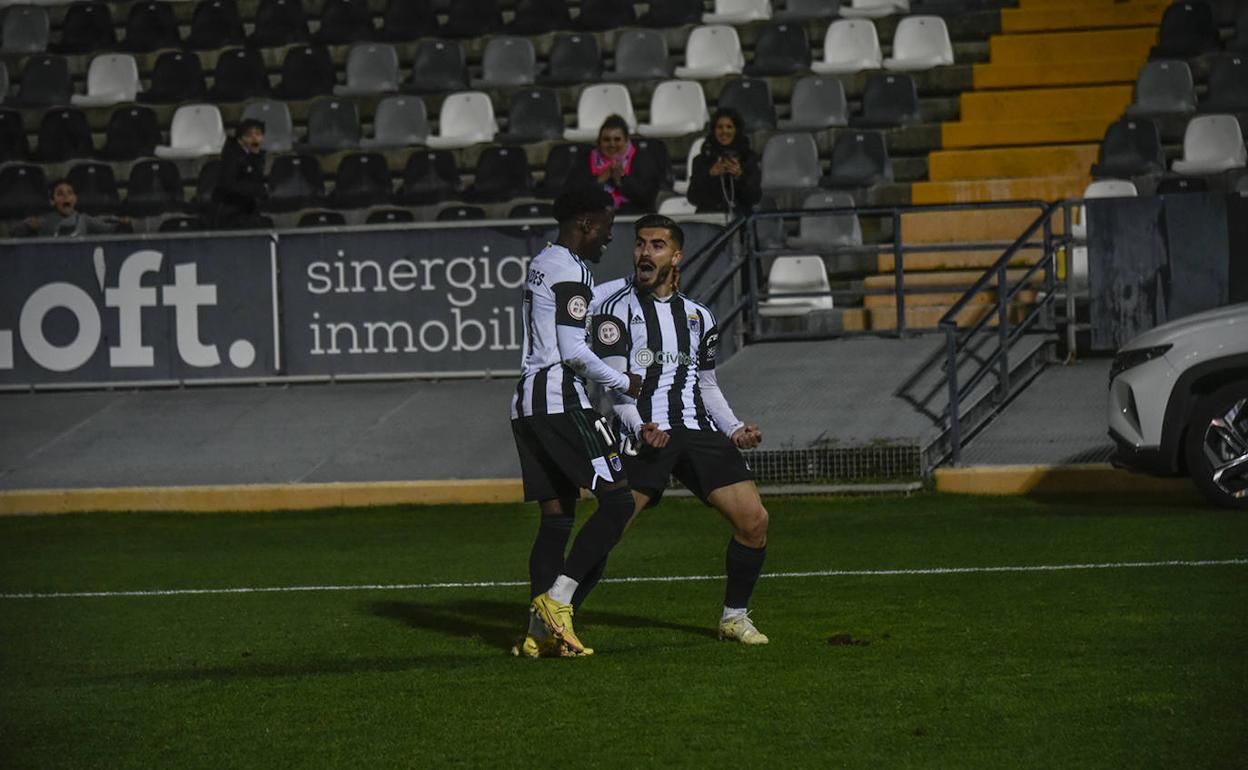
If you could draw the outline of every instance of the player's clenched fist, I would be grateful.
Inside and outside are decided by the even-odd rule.
[[[626,372],[629,379],[629,386],[624,395],[635,398],[639,396],[640,394],[643,381],[639,374],[631,372]]]
[[[640,431],[640,436],[643,443],[656,449],[660,449],[666,446],[669,440],[669,434],[659,428],[657,423],[651,422],[641,426]]]
[[[756,447],[762,443],[762,436],[756,424],[748,423],[733,433],[732,440],[735,446],[741,449],[751,449]]]

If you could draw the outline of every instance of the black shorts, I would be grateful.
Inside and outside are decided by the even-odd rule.
[[[673,476],[705,503],[708,495],[716,489],[743,481],[753,480],[753,474],[744,458],[734,444],[722,432],[691,429],[682,426],[669,429],[670,441],[661,449],[642,447],[636,455],[624,455],[624,465],[631,488],[650,496],[653,504],[657,502]]]
[[[615,436],[607,420],[591,410],[583,409],[554,415],[534,415],[513,419],[511,423],[519,457],[526,501],[561,499],[578,496],[582,488],[596,490],[599,484],[625,481],[625,476]]]

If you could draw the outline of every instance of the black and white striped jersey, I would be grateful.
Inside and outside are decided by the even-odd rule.
[[[586,329],[593,288],[593,274],[579,257],[561,245],[549,244],[529,263],[522,307],[523,327],[522,374],[511,403],[511,418],[562,413],[591,407],[585,388],[585,376],[610,387],[627,389],[627,377],[604,364],[592,353],[586,341]]]
[[[678,292],[663,300],[634,291],[632,276],[603,284],[595,293],[591,331],[596,353],[602,357],[622,356],[626,359],[628,370],[642,376],[643,384],[635,405],[643,423],[654,422],[664,431],[676,426],[704,430],[735,430],[740,424],[722,398],[713,377],[719,334],[713,314],[706,306]],[[714,389],[714,403],[708,404],[703,391],[708,384]]]

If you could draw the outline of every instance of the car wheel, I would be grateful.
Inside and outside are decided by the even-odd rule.
[[[1189,424],[1185,441],[1186,458],[1189,472],[1197,487],[1216,505],[1231,508],[1248,509],[1248,382],[1236,382],[1221,388],[1198,402]]]

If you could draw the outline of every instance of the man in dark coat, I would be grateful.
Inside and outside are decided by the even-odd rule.
[[[213,193],[213,226],[222,229],[260,229],[273,227],[272,220],[260,214],[260,200],[267,196],[265,177],[265,154],[262,148],[265,126],[263,122],[253,119],[243,119],[235,132],[235,141],[227,141],[222,152],[216,186]]]

